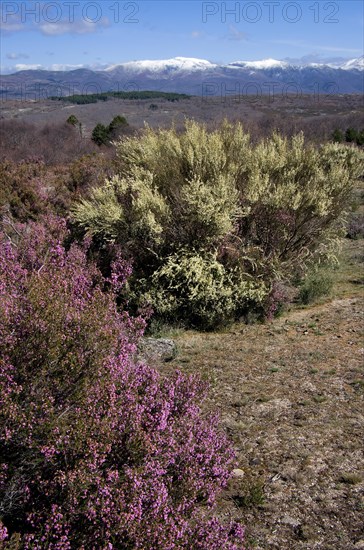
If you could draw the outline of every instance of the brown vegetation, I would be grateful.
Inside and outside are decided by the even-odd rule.
[[[41,159],[48,165],[60,164],[69,162],[85,154],[96,151],[96,146],[87,139],[83,139],[79,129],[66,123],[54,123],[48,122],[40,126],[25,120],[2,119],[0,126],[0,145],[1,157],[17,162],[29,158],[36,158]]]
[[[73,114],[82,124],[84,137],[90,138],[93,129],[97,123],[108,124],[115,116],[122,115],[128,120],[130,127],[135,129],[142,128],[145,122],[153,127],[170,127],[173,122],[177,128],[183,128],[185,117],[214,126],[226,118],[232,121],[240,121],[251,134],[253,139],[269,136],[273,130],[278,128],[283,134],[290,135],[303,129],[307,138],[320,142],[330,139],[333,131],[338,128],[344,131],[348,126],[360,130],[364,125],[363,98],[359,95],[349,95],[337,96],[323,95],[319,96],[305,95],[297,98],[278,94],[274,97],[264,96],[256,98],[254,96],[236,97],[231,96],[210,98],[196,97],[171,103],[163,99],[143,100],[132,100],[110,99],[109,101],[86,105],[70,105],[49,100],[35,102],[10,100],[0,103],[0,119],[23,120],[41,127],[47,124],[62,124]]]

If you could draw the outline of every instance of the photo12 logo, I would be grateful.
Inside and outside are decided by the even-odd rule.
[[[138,15],[140,10],[137,2],[121,2],[117,1],[110,3],[105,1],[99,2],[58,1],[48,2],[24,2],[6,1],[1,3],[1,22],[4,26],[16,18],[19,23],[49,23],[49,24],[62,22],[74,23],[77,19],[81,19],[87,23],[97,23],[106,17],[116,23],[134,24],[139,23]]]
[[[303,2],[290,2],[268,1],[261,2],[255,1],[247,1],[245,2],[202,2],[202,22],[205,23],[218,20],[222,23],[233,22],[237,24],[242,23],[257,23],[263,21],[274,23],[280,20],[290,23],[297,23],[304,19],[314,21],[314,23],[339,23],[338,15],[340,10],[338,2],[321,2],[317,1],[312,3],[308,1]]]

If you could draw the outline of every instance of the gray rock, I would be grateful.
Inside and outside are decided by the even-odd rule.
[[[292,517],[287,515],[282,518],[281,523],[288,525],[294,528],[296,528],[300,525],[300,521]]]
[[[243,478],[245,476],[245,472],[241,469],[238,468],[234,469],[233,469],[232,473],[234,478]]]
[[[166,362],[173,360],[177,354],[177,347],[174,341],[170,339],[160,338],[161,339],[148,337],[142,339],[138,347],[138,358],[145,361],[152,360],[156,360]]]

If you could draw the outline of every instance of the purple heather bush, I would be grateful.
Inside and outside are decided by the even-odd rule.
[[[348,223],[347,232],[347,237],[351,239],[355,239],[364,238],[364,215],[362,212],[358,212],[351,215]]]
[[[233,465],[233,454],[214,417],[205,417],[198,405],[207,389],[197,376],[184,376],[178,372],[164,379],[153,369],[135,360],[136,345],[146,325],[141,317],[134,318],[117,306],[116,296],[130,274],[130,267],[118,255],[112,265],[112,274],[106,279],[87,257],[87,244],[66,246],[68,232],[64,220],[48,216],[41,221],[14,225],[12,232],[0,233],[0,545],[3,549],[151,549],[239,550],[243,548],[243,528],[238,524],[223,525],[213,515],[214,503],[219,492],[226,483]]]
[[[276,280],[272,283],[271,287],[270,292],[267,297],[264,304],[264,316],[267,321],[272,321],[274,317],[278,316],[284,312],[288,308],[289,304],[293,301],[297,293],[294,288],[290,285],[283,281]]]

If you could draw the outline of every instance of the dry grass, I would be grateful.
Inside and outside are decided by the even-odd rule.
[[[253,138],[269,135],[273,129],[278,127],[282,132],[289,134],[303,130],[308,138],[321,142],[330,138],[332,131],[337,127],[344,129],[350,126],[362,128],[364,124],[363,101],[360,94],[329,96],[304,95],[298,98],[278,94],[273,97],[263,96],[257,98],[248,96],[238,97],[231,96],[206,98],[198,97],[171,103],[166,100],[123,100],[114,98],[109,101],[86,105],[71,105],[58,101],[44,100],[35,102],[14,100],[0,101],[0,118],[22,120],[37,125],[64,123],[72,113],[83,123],[85,137],[89,137],[95,125],[99,122],[107,125],[116,115],[124,115],[133,129],[143,128],[145,122],[154,127],[170,127],[173,122],[177,128],[182,128],[186,117],[214,126],[226,118],[230,120],[240,120],[251,133]],[[155,110],[150,109],[151,102],[159,107]]]
[[[238,459],[237,467],[243,470],[245,475],[232,481],[218,506],[221,516],[240,518],[246,524],[249,546],[259,549],[292,550],[297,549],[353,550],[360,547],[364,539],[364,390],[363,293],[359,283],[364,261],[362,241],[345,241],[344,261],[336,276],[335,296],[323,303],[302,309],[297,308],[271,323],[262,325],[237,325],[225,333],[202,334],[191,331],[181,332],[176,339],[181,353],[173,362],[159,367],[164,371],[178,367],[185,372],[198,372],[210,382],[209,396],[204,406],[208,410],[219,411],[224,428],[235,446]]]

